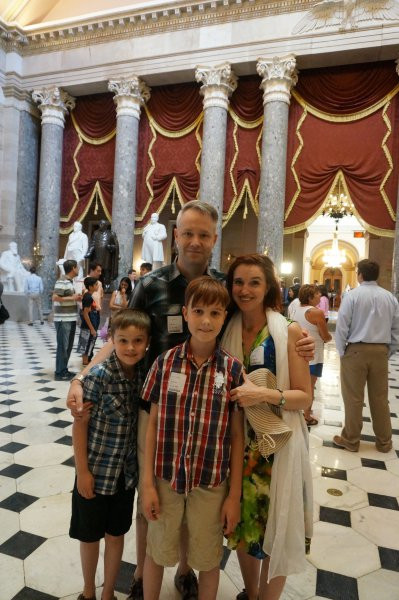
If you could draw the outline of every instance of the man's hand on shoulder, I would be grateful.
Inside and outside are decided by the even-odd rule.
[[[295,344],[295,348],[299,355],[309,362],[314,359],[315,351],[315,342],[314,338],[310,336],[306,329],[302,329],[302,335],[304,336],[297,340]]]

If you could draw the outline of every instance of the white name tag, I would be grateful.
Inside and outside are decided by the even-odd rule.
[[[250,365],[258,366],[259,365],[263,365],[264,363],[264,350],[263,346],[260,346],[253,350],[253,351],[250,356]]]
[[[181,315],[178,315],[174,316],[167,316],[167,323],[168,333],[182,333],[183,331],[183,319]]]
[[[168,391],[170,392],[182,394],[185,385],[186,379],[186,375],[182,373],[178,373],[172,372],[170,375],[168,385]]]

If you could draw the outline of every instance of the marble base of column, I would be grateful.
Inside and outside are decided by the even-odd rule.
[[[217,234],[218,237],[212,253],[211,266],[220,270],[221,261],[222,229],[225,162],[227,111],[224,107],[210,107],[205,109],[204,118],[203,139],[208,141],[204,145],[201,160],[200,193],[200,200],[208,203],[214,206],[218,213]]]
[[[264,126],[262,142],[262,166],[260,184],[257,250],[261,254],[266,253],[274,262],[278,271],[281,266],[283,251],[284,211],[285,203],[286,160],[287,146],[288,115],[289,105],[284,102],[270,102],[265,105],[264,114]]]
[[[51,296],[58,273],[57,272],[56,262],[58,259],[59,239],[60,202],[63,134],[63,127],[50,123],[43,123],[42,127],[39,192],[38,211],[37,240],[40,247],[40,253],[43,257],[39,269],[39,273],[43,280],[44,287],[43,302],[43,308],[47,311],[51,310]]]
[[[136,117],[128,115],[119,115],[117,119],[117,131],[114,178],[112,215],[112,228],[118,237],[120,258],[118,267],[119,273],[118,277],[127,276],[128,270],[132,268],[135,215],[136,178],[137,168],[137,152],[139,121]]]

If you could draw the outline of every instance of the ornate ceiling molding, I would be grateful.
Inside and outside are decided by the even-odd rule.
[[[99,19],[81,19],[56,27],[41,27],[33,26],[22,28],[8,25],[0,20],[0,46],[7,51],[15,50],[22,55],[29,55],[107,42],[110,40],[127,39],[132,37],[205,26],[280,14],[304,11],[310,8],[315,0],[208,0],[201,2],[193,2],[184,4],[173,1],[168,5],[134,11],[114,17],[110,16]]]

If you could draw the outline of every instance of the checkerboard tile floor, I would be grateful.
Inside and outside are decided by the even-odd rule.
[[[71,492],[74,476],[71,442],[71,416],[64,406],[68,384],[54,381],[55,333],[53,326],[36,324],[32,327],[7,321],[0,329],[0,600],[74,600],[82,588],[78,543],[68,538]],[[339,386],[339,366],[334,344],[330,342],[326,347],[324,376],[318,384],[315,409],[320,424],[312,429],[310,454],[314,478],[314,513],[315,529],[306,572],[289,578],[283,596],[283,600],[301,600],[325,598],[336,600],[394,600],[399,598],[399,357],[392,360],[390,366],[390,396],[394,449],[386,455],[376,451],[367,400],[364,410],[363,434],[359,453],[351,453],[332,447],[332,436],[340,431],[344,413]],[[243,586],[235,553],[225,549],[218,600],[232,600]],[[133,529],[127,536],[117,590],[118,600],[126,597],[135,559],[135,539]],[[173,569],[167,569],[161,599],[166,600],[178,599],[173,585]],[[79,370],[80,358],[73,353],[70,363],[71,370]],[[99,597],[102,575],[100,566],[98,575]]]

